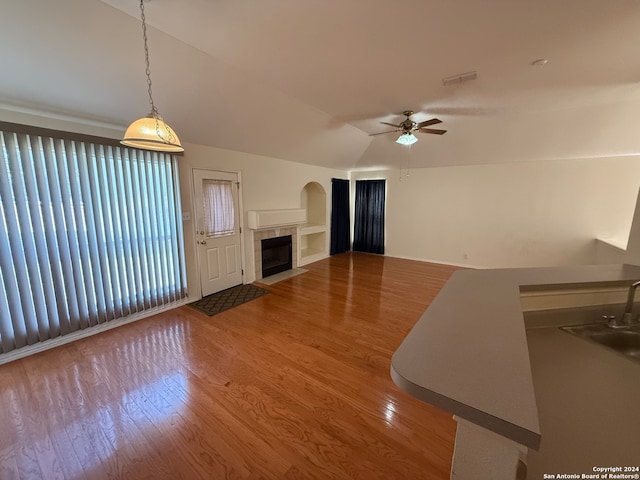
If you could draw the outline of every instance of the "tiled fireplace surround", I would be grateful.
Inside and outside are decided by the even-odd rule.
[[[255,264],[254,268],[256,280],[262,279],[262,251],[261,241],[265,239],[289,235],[292,237],[292,268],[297,268],[298,236],[298,226],[290,226],[288,227],[267,228],[253,231],[253,244]]]

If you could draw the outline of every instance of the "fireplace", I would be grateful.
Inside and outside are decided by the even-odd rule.
[[[292,269],[293,264],[292,259],[292,235],[286,235],[261,240],[262,272],[262,278],[264,278],[281,272]]]

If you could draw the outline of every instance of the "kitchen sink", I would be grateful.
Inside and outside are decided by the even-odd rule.
[[[636,325],[629,327],[613,328],[603,323],[560,327],[563,330],[577,336],[594,342],[615,350],[640,363],[640,325]]]

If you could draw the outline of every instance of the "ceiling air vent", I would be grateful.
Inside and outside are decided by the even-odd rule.
[[[477,71],[470,72],[464,73],[441,79],[444,86],[448,86],[458,84],[477,79]]]

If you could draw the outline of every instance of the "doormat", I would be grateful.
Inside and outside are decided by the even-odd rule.
[[[269,293],[269,291],[251,284],[245,284],[236,286],[205,297],[188,305],[210,316],[220,313],[224,311],[255,299]]]

